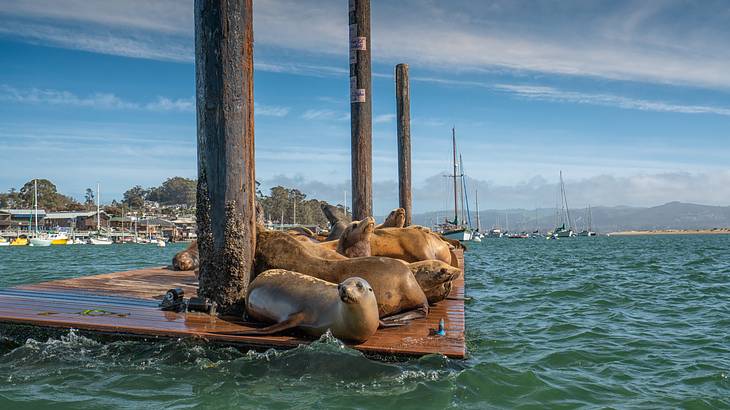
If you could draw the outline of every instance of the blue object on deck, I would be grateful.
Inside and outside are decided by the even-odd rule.
[[[445,336],[446,334],[445,327],[445,323],[443,318],[442,318],[439,323],[439,328],[437,332],[436,331],[436,335],[441,336]]]

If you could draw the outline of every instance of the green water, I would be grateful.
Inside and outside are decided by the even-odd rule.
[[[398,363],[370,360],[328,338],[290,351],[247,352],[188,341],[149,343],[124,341],[103,343],[69,332],[58,338],[7,339],[0,329],[0,408],[40,407],[83,408],[495,408],[730,408],[730,236],[680,236],[672,237],[578,238],[571,240],[487,240],[467,252],[467,317],[469,360],[455,361],[436,355]],[[183,244],[161,249],[151,246],[0,248],[0,287],[64,277],[164,264]]]

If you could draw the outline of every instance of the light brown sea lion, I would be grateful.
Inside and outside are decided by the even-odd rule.
[[[255,257],[255,272],[259,273],[271,269],[283,269],[295,271],[334,283],[339,283],[350,277],[361,277],[371,285],[375,293],[380,317],[384,318],[404,312],[409,313],[389,318],[389,320],[422,317],[428,313],[428,302],[426,297],[407,264],[396,259],[380,257],[365,257],[336,260],[326,259],[317,256],[305,245],[283,232],[271,231],[258,231]]]
[[[397,208],[392,211],[388,215],[383,223],[377,226],[376,225],[376,229],[383,228],[400,228],[404,227],[405,221],[405,210],[402,208]]]
[[[329,329],[336,338],[358,343],[362,343],[375,333],[380,324],[376,297],[370,284],[364,279],[356,277],[347,278],[338,285],[300,273],[279,269],[264,271],[251,282],[246,299],[246,311],[249,317],[258,321],[275,324],[264,328],[242,332],[230,332],[225,334],[252,335],[266,335],[297,328],[314,337],[319,337]]]
[[[352,222],[341,235],[338,241],[336,252],[349,258],[371,256],[370,238],[374,230],[375,221],[371,216],[360,221]]]
[[[408,228],[384,228],[375,230],[369,238],[370,244],[370,255],[375,256],[384,256],[410,262],[415,262],[429,260],[439,260],[456,266],[449,245],[433,232]],[[319,244],[330,249],[337,249],[339,241],[329,241]],[[349,241],[346,236],[344,240]],[[356,240],[361,239],[357,236]],[[341,236],[340,241],[344,239]]]
[[[430,304],[434,304],[445,299],[451,291],[451,282],[461,276],[461,270],[441,261],[432,260],[410,263],[409,267],[426,295]]]
[[[197,240],[193,240],[188,247],[184,250],[178,253],[173,257],[172,261],[172,265],[174,270],[183,271],[196,270],[199,266],[199,256],[197,244]]]
[[[321,209],[323,213],[328,220],[330,224],[329,234],[326,240],[334,240],[338,239],[342,233],[347,227],[350,221],[337,207],[327,204],[322,204]]]

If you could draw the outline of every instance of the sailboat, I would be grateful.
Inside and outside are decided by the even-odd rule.
[[[112,239],[108,237],[101,234],[100,215],[100,200],[99,196],[100,192],[99,184],[97,182],[97,214],[96,212],[97,220],[97,234],[89,238],[89,243],[93,245],[110,245],[113,243]]]
[[[475,190],[475,194],[476,216],[476,220],[477,226],[476,231],[472,232],[472,236],[471,240],[474,242],[482,242],[482,237],[480,219],[479,211],[478,194],[478,190]]]
[[[446,224],[442,233],[443,236],[447,238],[462,241],[467,241],[471,239],[471,232],[459,220],[459,216],[458,199],[459,201],[458,189],[461,184],[458,182],[459,178],[463,178],[463,173],[458,173],[456,155],[456,149],[455,128],[452,128],[453,169],[453,176],[454,198],[454,217],[453,221],[446,220]]]
[[[561,170],[560,173],[560,191],[562,211],[560,215],[562,222],[561,226],[558,227],[557,226],[552,235],[552,239],[574,237],[575,233],[572,226],[572,222],[566,196],[563,178]],[[568,226],[566,228],[566,222]]]
[[[52,245],[52,240],[46,235],[40,236],[38,229],[38,204],[37,183],[37,179],[34,179],[34,207],[35,233],[34,237],[30,239],[30,246],[39,246],[44,247]]]
[[[592,231],[592,212],[591,207],[592,206],[588,205],[588,229],[584,230],[577,234],[577,236],[588,237],[598,236],[597,235],[597,233]]]

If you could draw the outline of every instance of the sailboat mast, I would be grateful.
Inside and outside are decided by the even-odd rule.
[[[97,230],[100,231],[101,231],[100,220],[100,186],[98,182],[97,185]]]
[[[560,171],[561,192],[562,192],[563,201],[565,208],[567,219],[568,226],[571,230],[573,228],[569,208],[567,201],[567,197],[565,192],[564,183],[562,175],[562,171]]]
[[[479,211],[478,194],[478,189],[475,189],[475,199],[476,211],[477,231],[480,232],[481,232],[481,228]]]
[[[453,168],[454,198],[454,225],[458,225],[458,210],[457,179],[458,177],[457,172],[456,151],[455,128],[456,127],[452,127],[452,137],[453,159]]]
[[[35,232],[36,238],[38,235],[38,204],[37,183],[37,179],[34,179],[34,206],[35,226]]]

